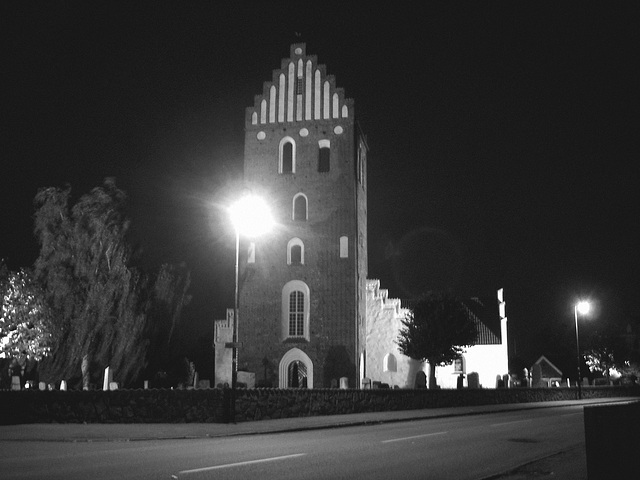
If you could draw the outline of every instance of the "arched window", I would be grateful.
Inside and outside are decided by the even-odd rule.
[[[320,140],[319,143],[318,166],[318,172],[330,172],[330,140]]]
[[[297,280],[292,280],[283,287],[282,294],[282,339],[297,338],[309,340],[309,324],[310,294],[309,288],[304,282]]]
[[[294,291],[289,294],[289,337],[300,337],[304,336],[304,297],[304,293],[300,291]]]
[[[396,372],[397,370],[397,361],[394,355],[390,353],[389,353],[387,354],[386,354],[383,360],[383,372]]]
[[[295,161],[296,155],[296,146],[294,140],[290,137],[286,137],[281,140],[279,148],[279,173],[295,173],[296,169]]]
[[[293,213],[292,217],[294,221],[295,220],[305,221],[308,219],[307,198],[304,194],[298,193],[293,200]]]
[[[302,241],[298,238],[293,238],[288,242],[287,249],[287,265],[299,265],[304,264],[304,245]]]

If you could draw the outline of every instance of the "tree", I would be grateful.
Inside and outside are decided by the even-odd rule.
[[[51,315],[44,298],[44,293],[33,277],[30,271],[22,269],[17,272],[10,272],[2,260],[0,260],[0,295],[2,299],[2,308],[0,312],[0,358],[15,360],[22,368],[30,360],[40,361],[51,352],[51,336],[50,329]]]
[[[625,329],[619,324],[606,325],[603,329],[592,334],[588,341],[589,348],[584,352],[585,362],[589,368],[590,372],[600,374],[606,379],[608,383],[616,379],[621,375],[630,376],[637,376],[634,370],[634,363],[637,367],[637,352],[634,357],[633,343],[628,342],[629,338],[627,329],[631,329],[629,324]],[[623,333],[627,330],[627,334]]]
[[[150,341],[150,347],[148,363],[148,374],[154,375],[158,372],[170,369],[169,364],[184,355],[176,355],[176,331],[179,324],[184,307],[190,303],[191,297],[188,293],[190,282],[190,274],[185,265],[177,265],[163,264],[159,270],[152,288],[148,289],[147,312],[148,319],[146,336]]]
[[[600,373],[609,383],[612,373],[616,372],[616,362],[613,350],[608,346],[603,345],[603,346],[591,348],[585,354],[585,361],[590,371]]]
[[[81,367],[84,388],[88,388],[92,361],[103,367],[110,366],[117,374],[119,380],[125,383],[133,379],[144,366],[149,341],[144,338],[145,324],[144,306],[140,301],[140,291],[145,288],[146,281],[137,270],[129,267],[130,250],[125,240],[129,224],[125,216],[126,196],[116,185],[114,179],[106,179],[103,185],[82,196],[73,207],[69,208],[70,189],[48,188],[42,189],[36,194],[35,233],[42,248],[34,266],[36,278],[44,285],[46,300],[51,310],[54,342],[52,360],[47,366],[49,375],[59,378],[73,378]]]
[[[405,355],[417,360],[428,362],[430,369],[429,388],[436,388],[435,375],[435,366],[442,366],[450,364],[464,352],[464,348],[473,344],[477,335],[476,327],[463,303],[451,295],[440,292],[429,292],[420,299],[402,322],[402,326],[397,341],[400,351]]]

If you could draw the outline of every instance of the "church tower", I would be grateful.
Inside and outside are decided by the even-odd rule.
[[[244,182],[247,189],[264,198],[271,208],[276,224],[275,230],[260,238],[243,240],[241,263],[238,335],[242,346],[239,351],[238,369],[255,373],[256,386],[326,388],[340,385],[340,379],[347,377],[349,388],[357,388],[364,367],[367,258],[367,223],[366,142],[356,123],[353,99],[346,98],[343,91],[314,55],[307,55],[304,42],[291,45],[289,58],[284,59],[246,112],[245,129]]]

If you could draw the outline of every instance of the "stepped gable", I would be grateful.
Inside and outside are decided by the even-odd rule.
[[[380,289],[380,280],[374,279],[367,279],[367,291],[371,293],[376,300],[378,301],[381,308],[392,309],[395,311],[396,316],[403,315],[407,312],[407,309],[402,307],[402,303],[400,299],[394,298],[388,298],[388,289]]]
[[[326,66],[318,63],[316,55],[306,55],[306,43],[295,43],[290,46],[290,57],[282,60],[281,68],[273,71],[272,80],[264,83],[262,94],[255,96],[253,106],[246,109],[246,125],[258,125],[325,120],[332,121],[337,119],[354,118],[354,99],[345,98],[344,90],[336,86],[335,76],[326,74]]]

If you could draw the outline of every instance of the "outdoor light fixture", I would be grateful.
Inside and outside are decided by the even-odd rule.
[[[580,368],[581,358],[579,345],[578,324],[578,312],[582,315],[586,315],[590,310],[590,306],[589,302],[585,301],[581,301],[574,305],[574,313],[575,323],[576,339],[577,357],[578,363],[577,367],[578,381],[578,399],[581,399],[581,372]]]
[[[236,232],[236,234],[252,237],[261,235],[269,231],[273,224],[273,220],[269,208],[263,199],[254,195],[246,195],[232,205],[229,209],[230,216]]]
[[[241,235],[251,237],[262,235],[271,229],[274,222],[268,206],[264,200],[254,195],[247,194],[234,203],[229,209],[229,213],[235,232],[235,281],[234,304],[234,318],[232,332],[232,369],[230,421],[235,423],[235,392],[237,385],[238,343],[238,322],[239,300],[239,251]]]

